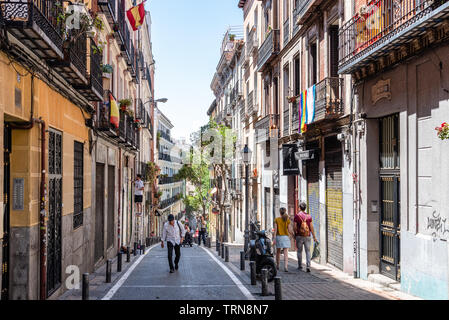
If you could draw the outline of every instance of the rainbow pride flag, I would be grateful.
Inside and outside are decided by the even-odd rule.
[[[316,85],[313,86],[302,92],[299,103],[299,115],[300,123],[299,132],[303,133],[307,131],[307,124],[313,123],[315,116]]]

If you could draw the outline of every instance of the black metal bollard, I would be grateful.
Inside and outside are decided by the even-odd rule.
[[[251,261],[250,264],[251,283],[251,285],[255,285],[257,284],[256,279],[256,266],[254,261]]]
[[[120,251],[117,255],[117,272],[121,272],[122,270],[122,254]]]
[[[127,258],[126,262],[130,262],[130,248],[131,247],[127,246]]]
[[[216,241],[216,250],[218,253],[220,245],[218,239]]]
[[[141,250],[142,254],[145,254],[146,246],[145,245],[141,245]]]
[[[134,242],[134,250],[133,255],[136,256],[137,254],[137,242]]]
[[[108,259],[106,263],[106,283],[111,283],[112,269],[112,260],[110,259]]]
[[[211,238],[208,237],[207,240],[207,244],[208,248],[211,248]]]
[[[221,256],[223,260],[225,256],[225,246],[223,242],[221,245]]]
[[[217,249],[218,253],[218,256],[221,256],[221,244],[218,244],[218,251]]]
[[[274,278],[275,292],[275,300],[282,300],[282,292],[281,279],[280,277],[276,277]]]
[[[227,246],[225,246],[225,262],[229,262],[229,247]]]
[[[89,300],[89,273],[85,273],[83,274],[82,289],[82,300]]]
[[[268,296],[268,270],[265,268],[261,270],[262,278],[262,296]]]
[[[245,253],[246,252],[242,251],[240,253],[240,270],[244,271],[245,269]]]

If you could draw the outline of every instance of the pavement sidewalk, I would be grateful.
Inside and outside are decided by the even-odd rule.
[[[381,284],[361,279],[355,279],[349,275],[328,265],[322,265],[312,262],[311,274],[297,269],[297,263],[296,252],[289,252],[289,273],[283,271],[283,256],[281,256],[281,269],[277,275],[281,277],[283,296],[283,300],[386,300],[417,300],[420,298],[415,297]],[[259,280],[256,286],[251,286],[250,281],[249,260],[245,264],[245,271],[240,271],[240,252],[244,247],[233,244],[229,246],[229,268],[240,277],[243,284],[249,284],[248,288],[257,299],[271,300],[274,299],[274,295],[266,297],[260,295],[261,289],[261,285]],[[274,283],[269,283],[270,292],[274,294]],[[214,245],[212,251],[217,255]]]

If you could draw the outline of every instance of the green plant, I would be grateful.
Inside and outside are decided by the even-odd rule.
[[[438,137],[442,140],[444,140],[449,139],[449,124],[445,122],[443,123],[442,123],[440,127],[436,127],[435,129],[437,132]]]
[[[132,99],[128,98],[120,100],[119,99],[120,106],[124,106],[129,107],[132,103]]]
[[[94,15],[90,12],[87,14],[88,10],[85,3],[77,1],[71,5],[76,6],[83,6],[84,10],[79,11],[79,27],[78,31],[75,36],[70,36],[69,32],[71,29],[67,28],[67,22],[68,20],[72,21],[71,17],[75,14],[75,10],[69,12],[69,7],[64,8],[62,1],[56,1],[53,9],[56,16],[57,22],[61,32],[66,40],[70,40],[70,42],[74,42],[77,38],[83,34],[86,34],[90,32],[94,29],[100,31],[104,30],[104,25],[102,21],[98,16]]]
[[[234,41],[235,40],[235,36],[237,35],[233,34],[229,34],[229,39],[230,41]]]
[[[155,181],[158,173],[160,170],[160,168],[153,162],[148,162],[147,165],[145,175],[145,180],[151,184],[154,184]]]
[[[111,65],[107,64],[101,66],[103,74],[104,73],[109,73],[109,74],[113,73],[113,67]]]

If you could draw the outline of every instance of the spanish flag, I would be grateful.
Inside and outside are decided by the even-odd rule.
[[[116,127],[117,128],[119,128],[119,109],[116,101],[112,94],[110,92],[109,96],[110,100],[110,123]]]
[[[138,5],[134,7],[133,7],[127,11],[127,16],[130,23],[134,31],[138,30],[139,27],[143,24],[145,16],[145,10],[144,5],[145,1]]]

